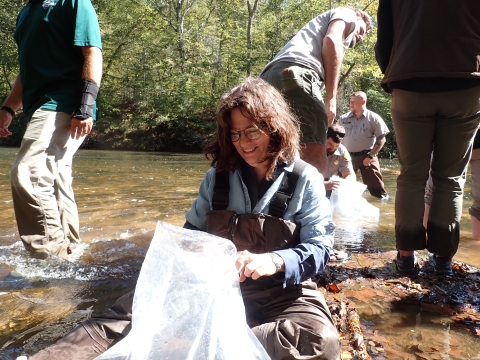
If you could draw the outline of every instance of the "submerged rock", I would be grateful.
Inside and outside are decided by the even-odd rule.
[[[434,273],[433,264],[427,253],[420,253],[418,273],[408,276],[398,274],[393,260],[397,256],[395,251],[373,253],[353,254],[351,260],[343,263],[330,263],[322,276],[316,280],[324,294],[342,340],[342,359],[385,359],[389,358],[422,359],[431,359],[447,355],[452,359],[480,358],[466,355],[479,353],[478,340],[480,333],[480,292],[477,284],[480,284],[480,270],[458,261],[453,262],[454,276],[438,276]],[[476,344],[477,348],[471,347],[469,343]],[[462,333],[468,333],[466,337],[462,339]]]

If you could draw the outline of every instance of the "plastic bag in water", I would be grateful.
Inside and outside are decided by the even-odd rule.
[[[203,232],[183,229],[163,222],[159,222],[141,270],[134,295],[131,331],[124,339],[101,355],[96,360],[113,360],[128,359],[135,360],[160,359],[165,360],[202,359],[222,360],[239,359],[270,359],[264,349],[246,323],[244,306],[239,287],[238,274],[235,268],[236,249],[232,242]]]
[[[365,221],[378,222],[379,218],[379,209],[373,205],[369,203],[366,199],[362,197],[363,192],[366,190],[367,186],[356,181],[346,180],[335,176],[335,180],[340,181],[340,185],[337,190],[333,190],[330,199],[332,213],[336,216],[340,216],[348,218],[352,220],[360,220]]]

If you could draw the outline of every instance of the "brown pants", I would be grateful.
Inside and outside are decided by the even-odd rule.
[[[58,341],[54,345],[43,350],[33,356],[29,357],[29,360],[63,360],[67,359],[84,360],[91,360],[98,356],[104,352],[115,343],[124,338],[129,332],[131,328],[131,320],[134,289],[118,299],[112,307],[106,312],[98,316],[84,321],[73,330]]]
[[[362,155],[352,156],[352,163],[355,173],[360,170],[364,184],[367,185],[367,188],[372,196],[380,198],[388,196],[388,195],[384,187],[383,178],[380,171],[380,164],[376,156],[370,161],[370,166],[366,167],[363,164],[363,160],[368,156],[365,154]]]
[[[284,290],[281,284],[271,287],[275,280],[268,278],[261,281],[249,280],[241,287],[248,321],[253,331],[264,347],[271,358],[285,360],[306,359],[337,360],[340,352],[340,345],[338,334],[323,296],[317,289],[316,284],[310,281],[304,282],[300,285],[288,286]],[[62,360],[66,359],[85,360],[91,360],[98,356],[127,335],[131,327],[132,306],[134,291],[131,291],[117,300],[113,307],[105,313],[82,323],[52,346],[43,350],[28,359],[31,360]]]
[[[340,344],[338,334],[323,296],[318,290],[316,284],[310,281],[306,281],[298,285],[289,285],[284,289],[282,277],[277,274],[270,277],[265,277],[255,280],[248,278],[241,285],[241,290],[246,312],[247,322],[271,358],[284,360],[307,359],[314,359],[335,360],[339,358],[340,350]],[[298,228],[295,224],[276,217],[264,214],[244,214],[238,215],[231,211],[223,210],[207,212],[207,232],[231,239],[239,250],[247,250],[257,253],[263,253],[284,248],[294,247],[298,242]]]
[[[314,282],[306,281],[298,285],[290,285],[284,288],[280,273],[270,277],[263,277],[257,280],[248,279],[240,285],[248,324],[272,359],[287,360],[313,359],[324,360],[337,360],[340,355],[340,345],[338,334],[323,296],[318,290]],[[133,291],[120,298],[108,312],[99,317],[84,322],[54,345],[34,356],[31,360],[92,359],[106,350],[116,341],[120,340],[130,332],[133,297]],[[218,210],[207,213],[207,232],[226,237],[232,237],[238,249],[247,249],[262,252],[294,246],[298,243],[298,232],[295,224],[273,216],[262,214],[243,214],[239,215],[227,210]]]
[[[262,282],[248,279],[246,283],[241,286],[246,312],[247,320],[253,331],[271,358],[275,360],[315,359],[334,360],[339,359],[340,345],[338,334],[323,296],[318,290],[314,282],[306,281],[299,285],[288,286],[284,289],[281,283],[275,286],[264,288]]]

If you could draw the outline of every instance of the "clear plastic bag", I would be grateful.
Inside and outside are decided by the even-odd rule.
[[[236,249],[232,242],[203,232],[183,229],[163,222],[159,222],[141,270],[137,284],[133,303],[132,328],[127,337],[101,355],[95,360],[142,360],[151,359],[190,360],[270,359],[264,349],[246,323],[244,306],[239,287],[238,274],[235,268]]]
[[[337,190],[333,190],[330,199],[331,206],[333,215],[347,218],[351,220],[360,220],[370,222],[378,222],[379,218],[379,209],[370,203],[364,198],[362,196],[367,187],[367,186],[356,181],[346,180],[332,175],[333,180],[340,181],[340,185]]]

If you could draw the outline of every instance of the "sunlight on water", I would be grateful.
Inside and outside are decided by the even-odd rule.
[[[2,159],[0,166],[0,210],[2,217],[0,224],[0,333],[0,359],[14,359],[19,355],[27,340],[46,326],[82,311],[102,310],[107,307],[120,295],[133,288],[158,220],[181,226],[185,220],[185,214],[196,197],[200,183],[210,165],[200,153],[195,155],[109,151],[79,151],[74,160],[74,187],[80,216],[82,244],[73,246],[72,263],[56,259],[40,260],[31,258],[24,249],[17,232],[9,184],[9,170],[18,149],[0,148]],[[353,253],[395,249],[394,228],[395,221],[394,214],[395,182],[399,169],[398,161],[383,160],[382,165],[385,183],[391,198],[384,202],[365,193],[363,198],[379,209],[380,219],[378,223],[334,216],[337,225],[335,241],[337,246]],[[360,314],[365,315],[364,324],[381,330],[386,343],[398,340],[407,346],[413,336],[434,337],[441,319],[432,315],[422,314],[416,323],[410,323],[412,314],[408,309],[389,309],[380,299],[376,308],[373,302],[366,304],[358,303]],[[480,268],[480,242],[470,241],[471,229],[467,208],[471,205],[469,176],[466,187],[460,249],[456,258]],[[434,345],[440,347],[455,347],[470,348],[473,337],[462,339],[458,332],[449,329],[447,322],[439,325],[446,330]],[[399,339],[396,332],[406,330]]]
[[[108,249],[105,254],[103,253],[96,257],[96,264],[81,263],[82,253],[88,250],[90,254],[95,254],[99,246],[95,246],[95,250],[90,251],[88,245],[82,244],[73,249],[74,259],[78,258],[78,263],[65,261],[57,258],[53,258],[45,260],[32,258],[24,248],[22,242],[18,241],[10,246],[0,246],[0,262],[2,267],[14,269],[14,277],[10,276],[12,284],[20,282],[25,282],[26,278],[30,282],[38,280],[55,279],[69,279],[81,281],[93,281],[109,279],[117,279],[128,278],[139,271],[135,268],[129,269],[127,264],[121,262],[116,264],[116,261],[135,257],[142,260],[146,252],[146,248],[141,248],[132,243],[110,242],[111,246],[104,246],[103,249]],[[0,281],[0,286],[5,286],[8,280]]]

